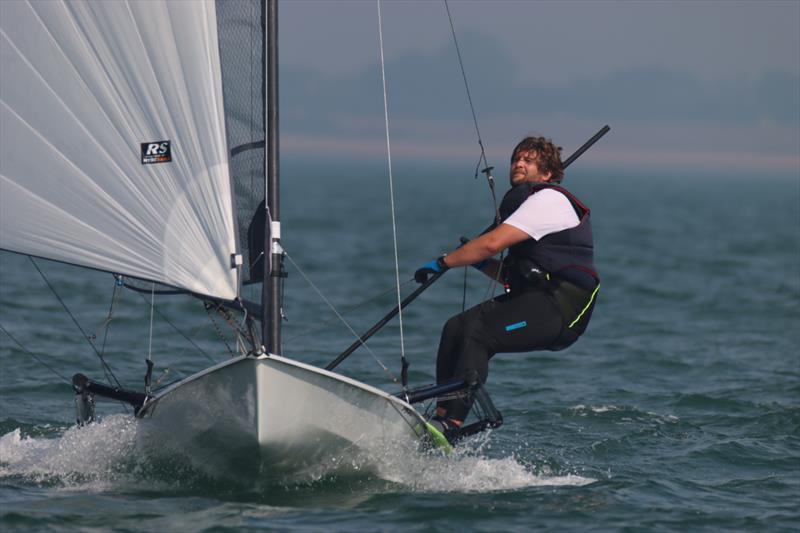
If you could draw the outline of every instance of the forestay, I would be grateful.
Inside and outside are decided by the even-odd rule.
[[[0,80],[0,248],[160,282],[201,294],[232,300],[237,295],[239,282],[232,260],[237,250],[231,180],[229,175],[216,8],[214,2],[154,0],[143,2],[0,2],[0,53],[3,59]]]

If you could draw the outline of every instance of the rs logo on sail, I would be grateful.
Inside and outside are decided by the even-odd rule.
[[[141,143],[141,160],[142,164],[148,164],[169,162],[172,160],[171,155],[171,145],[169,140],[163,140],[165,141],[160,141],[145,143]]]

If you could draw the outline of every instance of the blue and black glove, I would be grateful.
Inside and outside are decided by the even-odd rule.
[[[419,283],[423,283],[427,281],[429,277],[446,271],[450,268],[444,261],[444,255],[435,260],[427,263],[417,270],[414,275],[414,279]]]

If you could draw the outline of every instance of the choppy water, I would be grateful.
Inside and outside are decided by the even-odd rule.
[[[501,429],[467,443],[450,457],[412,453],[321,466],[305,478],[260,484],[218,478],[141,454],[136,445],[136,425],[116,404],[100,404],[101,423],[80,430],[71,426],[73,412],[71,388],[0,331],[0,528],[16,530],[224,531],[229,530],[441,531],[614,530],[793,530],[800,521],[800,191],[797,176],[754,179],[705,176],[604,176],[585,171],[572,174],[567,183],[592,207],[603,287],[593,321],[584,339],[565,352],[496,356],[488,386],[507,423]],[[386,290],[390,292],[345,315],[355,330],[364,331],[392,306],[394,272],[385,170],[358,173],[332,164],[324,170],[284,163],[284,243],[290,256],[341,311]],[[417,266],[453,246],[460,235],[476,235],[492,217],[487,191],[464,170],[428,169],[425,176],[411,168],[396,171],[401,274],[406,280]],[[77,371],[103,378],[95,355],[26,257],[0,253],[0,323],[25,347],[66,377]],[[113,287],[111,276],[41,261],[37,262],[98,347],[104,342],[113,371],[126,385],[140,389],[148,343],[149,307],[139,294],[120,294],[107,338],[103,335]],[[226,350],[197,301],[157,299],[158,310],[200,347],[203,353],[159,319],[152,335],[158,374],[169,368],[164,383],[226,358]],[[306,283],[291,265],[286,300],[285,354],[307,362],[324,365],[353,339]],[[404,312],[404,341],[412,385],[430,383],[440,326],[462,306],[463,271],[451,271]],[[339,368],[344,373],[393,391],[397,387],[368,353],[358,351]],[[395,321],[369,343],[374,353],[398,376],[399,330]],[[470,272],[467,305],[475,304],[486,292],[486,284]]]

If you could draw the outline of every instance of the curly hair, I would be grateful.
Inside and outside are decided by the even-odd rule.
[[[512,153],[512,161],[518,153],[522,151],[531,151],[536,153],[538,166],[542,172],[551,172],[550,182],[559,183],[563,180],[564,175],[560,153],[562,148],[555,145],[551,139],[543,137],[528,136],[518,143]]]

